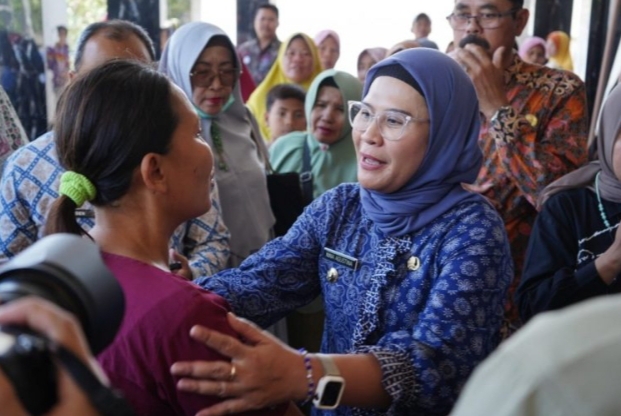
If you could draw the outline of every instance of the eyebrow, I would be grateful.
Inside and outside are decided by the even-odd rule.
[[[397,108],[389,108],[383,111],[386,112],[396,112],[407,116],[414,117],[414,115],[407,111]],[[375,111],[375,109],[371,104],[367,104],[369,103],[363,101],[362,103],[366,106]]]
[[[499,10],[497,6],[491,3],[486,3],[477,8],[480,10],[488,10],[497,11]],[[469,10],[470,8],[469,6],[462,3],[458,3],[455,8],[456,11],[460,11]]]
[[[195,67],[199,65],[212,67],[213,65],[213,64],[208,62],[202,61],[197,61],[194,66]],[[231,65],[234,66],[234,63],[231,61],[225,61],[218,64],[216,65],[220,67],[227,65]]]

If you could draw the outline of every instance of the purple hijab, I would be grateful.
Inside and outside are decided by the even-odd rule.
[[[428,148],[421,164],[411,179],[399,190],[389,194],[361,188],[361,199],[364,211],[384,233],[391,236],[400,236],[416,232],[460,203],[467,201],[484,201],[483,196],[462,189],[461,183],[473,183],[481,169],[482,157],[478,144],[480,126],[479,105],[475,90],[468,76],[454,60],[441,52],[426,48],[415,48],[400,52],[379,62],[370,69],[364,86],[363,97],[367,94],[379,68],[389,65],[397,64],[403,67],[421,87],[429,110],[430,123]]]

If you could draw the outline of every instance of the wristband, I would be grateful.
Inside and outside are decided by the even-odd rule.
[[[315,384],[313,378],[311,361],[309,356],[308,351],[301,347],[298,351],[303,355],[304,363],[306,371],[306,377],[308,385],[307,394],[305,400],[300,405],[305,405],[311,401],[314,397],[315,391]]]

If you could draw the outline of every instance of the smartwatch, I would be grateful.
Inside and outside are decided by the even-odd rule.
[[[333,360],[330,356],[322,354],[315,354],[321,363],[324,371],[324,376],[319,379],[313,402],[314,406],[319,409],[330,410],[334,409],[339,406],[340,402],[345,386],[345,382]]]

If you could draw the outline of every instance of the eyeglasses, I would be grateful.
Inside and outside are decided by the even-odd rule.
[[[369,107],[363,103],[356,101],[348,101],[348,110],[349,121],[353,129],[362,132],[366,131],[375,120],[379,128],[380,133],[384,139],[391,141],[397,141],[401,139],[407,125],[411,122],[429,122],[429,119],[425,119],[417,118],[394,111],[385,111],[378,114],[373,114]]]
[[[501,19],[510,16],[514,16],[518,9],[512,9],[503,13],[482,13],[478,15],[473,15],[465,13],[453,13],[446,17],[452,28],[456,30],[465,30],[467,27],[471,19],[475,19],[477,23],[481,28],[488,29],[493,29],[498,28],[501,24]]]
[[[215,71],[208,69],[202,69],[196,70],[190,73],[190,76],[193,80],[195,86],[202,87],[209,87],[213,82],[216,76],[218,76],[221,84],[226,87],[231,87],[234,85],[237,78],[237,68],[228,68],[226,69],[222,69]]]

